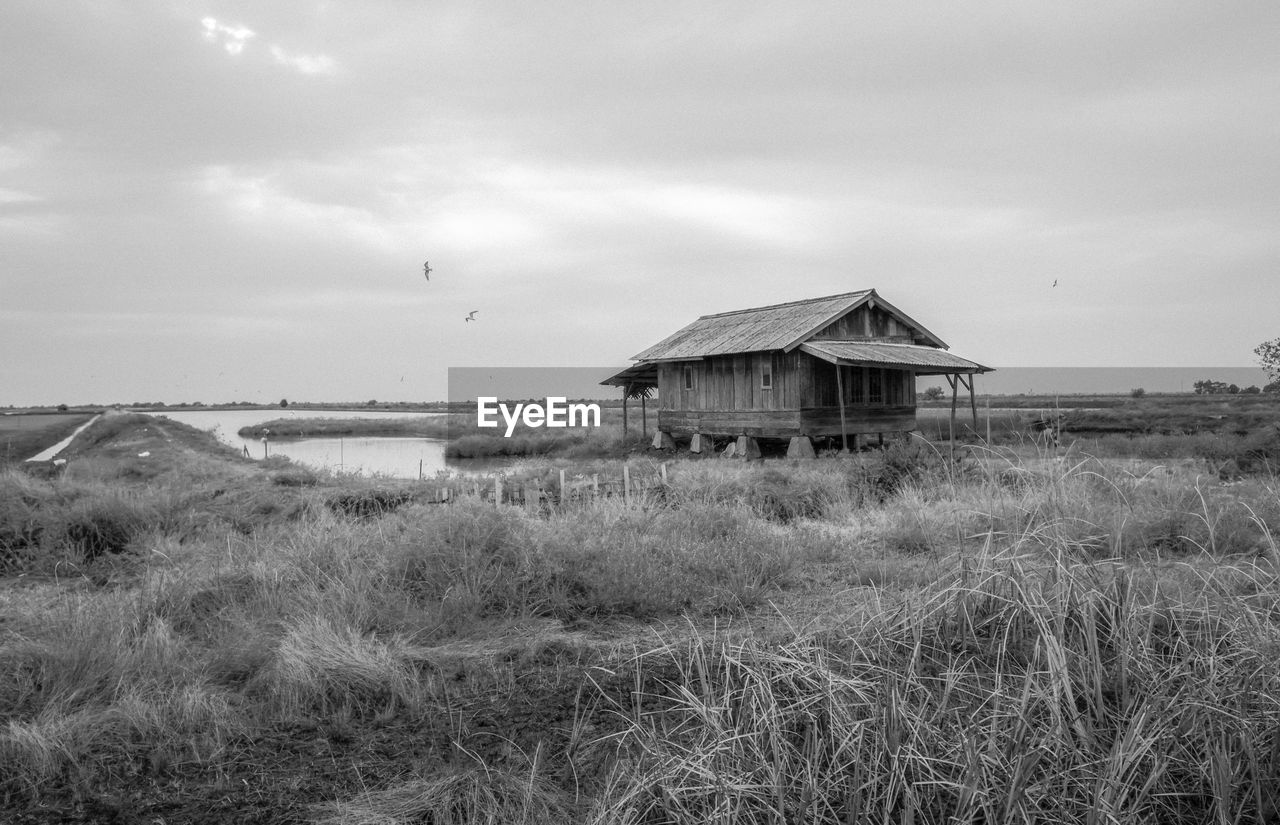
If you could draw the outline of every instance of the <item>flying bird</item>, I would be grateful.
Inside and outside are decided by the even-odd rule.
[[[1052,287],[1056,288],[1057,284],[1058,286],[1058,281],[1056,278],[1055,281],[1053,283]]]
[[[425,278],[429,281],[429,275],[432,270],[430,266],[429,267],[429,262],[424,262],[424,274]]]
[[[469,322],[477,319],[475,317],[479,310],[473,310],[463,319],[467,322]]]

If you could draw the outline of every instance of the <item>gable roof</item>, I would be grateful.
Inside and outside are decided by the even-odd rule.
[[[633,357],[637,361],[672,360],[772,350],[791,351],[828,325],[864,303],[872,302],[905,322],[938,348],[946,349],[946,345],[932,333],[878,296],[874,288],[805,300],[703,316],[670,336]]]

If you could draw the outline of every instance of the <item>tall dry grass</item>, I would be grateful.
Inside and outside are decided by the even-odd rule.
[[[678,675],[641,712],[618,706],[629,726],[611,737],[620,767],[606,780],[590,821],[603,823],[824,822],[1274,822],[1280,803],[1280,638],[1270,617],[1278,604],[1274,566],[1257,566],[1240,575],[1269,594],[1262,605],[1224,599],[1212,577],[1176,587],[1147,571],[1049,561],[1037,549],[1016,545],[979,554],[954,577],[846,631],[767,645],[705,637],[641,653],[642,667],[674,667]]]
[[[1204,462],[1121,461],[1046,450],[970,450],[953,457],[918,445],[846,460],[744,466],[721,461],[671,464],[671,488],[631,507],[609,500],[542,513],[470,500],[435,506],[408,498],[368,514],[330,505],[341,497],[392,491],[390,483],[312,477],[305,485],[273,481],[288,467],[235,486],[214,475],[161,486],[102,467],[99,474],[47,482],[4,474],[3,536],[21,536],[16,570],[50,573],[46,583],[0,591],[0,791],[29,805],[62,788],[83,794],[146,777],[229,774],[262,732],[300,720],[437,731],[440,716],[459,715],[452,751],[315,811],[322,822],[513,821],[729,822],[1275,821],[1280,721],[1280,581],[1276,572],[1280,493],[1266,474],[1225,486]],[[578,714],[567,731],[506,728],[499,700],[536,687]],[[565,665],[554,641],[523,652],[492,640],[532,625],[572,628],[585,660]],[[68,523],[105,524],[117,516],[132,518],[124,546],[94,555],[68,538]],[[688,628],[642,654],[615,653],[650,636],[647,627]],[[482,750],[472,729],[536,747]]]

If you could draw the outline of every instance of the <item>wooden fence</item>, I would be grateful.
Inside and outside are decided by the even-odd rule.
[[[652,471],[639,470],[623,464],[621,477],[610,477],[599,474],[568,474],[562,468],[548,488],[541,480],[526,481],[499,473],[476,479],[455,481],[429,490],[426,499],[434,503],[446,503],[468,497],[495,504],[505,504],[533,509],[587,503],[604,498],[617,499],[629,504],[641,502],[664,490],[668,484],[668,470],[665,462]]]

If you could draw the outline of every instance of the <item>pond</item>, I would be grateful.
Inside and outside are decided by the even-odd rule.
[[[378,475],[400,478],[418,478],[419,474],[429,476],[446,469],[444,440],[422,438],[380,437],[313,438],[294,440],[269,441],[265,446],[260,438],[243,438],[237,432],[242,428],[284,418],[354,418],[371,419],[437,417],[445,414],[362,410],[308,410],[267,409],[263,410],[211,410],[153,411],[148,414],[159,415],[213,433],[220,441],[257,459],[264,458],[264,449],[268,455],[281,455],[313,468],[371,476]]]

